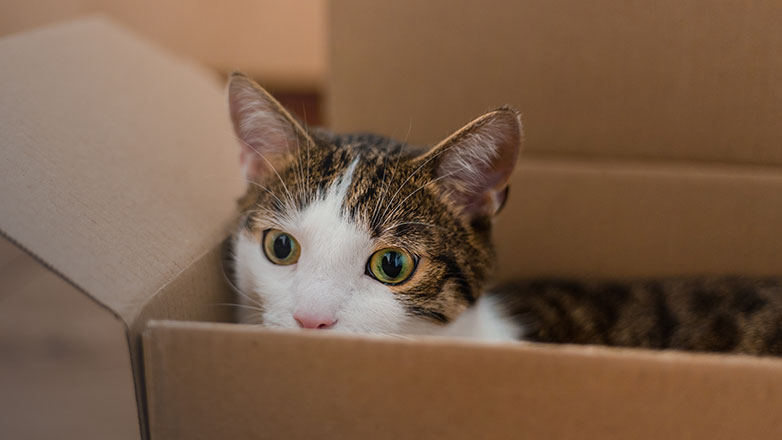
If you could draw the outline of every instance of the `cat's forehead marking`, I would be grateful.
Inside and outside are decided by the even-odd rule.
[[[359,157],[354,157],[343,173],[333,176],[331,184],[322,190],[318,190],[312,202],[303,208],[298,214],[294,216],[295,220],[290,226],[312,235],[320,234],[326,236],[331,236],[340,231],[350,229],[356,229],[348,217],[344,215],[343,208],[344,201],[353,180],[355,171],[359,161]]]
[[[254,202],[249,209],[260,209],[279,221],[264,224],[263,214],[257,214],[263,227],[278,227],[292,234],[300,243],[303,250],[298,265],[299,273],[312,275],[314,281],[361,280],[372,283],[364,274],[367,259],[378,246],[400,246],[427,260],[419,269],[426,271],[413,283],[406,283],[393,293],[395,300],[405,305],[406,314],[423,318],[431,322],[447,322],[456,313],[475,301],[478,294],[476,286],[483,279],[490,252],[484,240],[471,236],[466,227],[449,208],[431,184],[433,171],[415,160],[422,152],[423,148],[376,136],[352,135],[335,137],[315,136],[315,144],[294,150],[291,162],[279,169],[283,179],[271,174],[262,184],[284,200],[285,189],[280,181],[284,179],[289,189],[300,196],[294,207],[278,203],[270,192],[251,185]]]

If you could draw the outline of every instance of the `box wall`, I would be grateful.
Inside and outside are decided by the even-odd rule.
[[[250,0],[234,0],[218,2],[204,1],[187,2],[164,0],[155,1],[147,0],[128,2],[117,0],[40,0],[33,2],[22,0],[4,0],[0,15],[0,36],[77,17],[89,13],[103,13],[174,52],[193,58],[217,71],[226,72],[238,69],[248,72],[275,89],[312,91],[322,88],[325,72],[325,41],[326,25],[324,0],[312,0],[289,2]]]
[[[0,391],[0,432],[5,439],[41,439],[48,438],[71,439],[96,438],[139,439],[139,431],[129,354],[125,340],[125,327],[116,317],[11,243],[0,237]]]
[[[782,402],[782,362],[750,358],[560,346],[471,344],[453,339],[408,341],[396,339],[350,337],[318,332],[277,332],[244,326],[154,322],[145,338],[145,356],[150,394],[150,418],[153,438],[182,439],[197,438],[409,438],[590,438],[613,439],[706,438],[772,438],[782,431],[782,421],[775,415]]]
[[[722,2],[708,5],[692,0],[666,0],[653,3],[599,1],[497,2],[490,8],[472,1],[379,1],[346,0],[330,2],[330,39],[327,116],[335,129],[342,131],[360,130],[383,133],[421,143],[434,143],[483,112],[508,103],[522,111],[526,129],[526,151],[531,153],[782,164],[782,34],[782,4],[774,2]]]
[[[150,437],[148,415],[148,399],[142,342],[142,334],[146,330],[148,321],[156,319],[181,320],[197,322],[233,322],[233,308],[229,305],[238,303],[230,288],[230,283],[221,270],[224,256],[224,245],[219,245],[195,260],[192,265],[184,270],[159,292],[148,301],[138,317],[130,327],[127,336],[133,373],[140,427],[145,439]]]
[[[702,165],[683,165],[620,161],[546,160],[523,159],[512,178],[508,202],[495,221],[494,234],[501,278],[528,276],[633,277],[721,274],[782,275],[782,262],[779,258],[782,240],[778,225],[782,225],[782,174],[772,168]]]

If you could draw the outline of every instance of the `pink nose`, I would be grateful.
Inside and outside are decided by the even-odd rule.
[[[294,313],[294,318],[297,322],[301,328],[316,329],[327,329],[332,327],[336,322],[336,318],[329,318],[313,314],[298,312]]]

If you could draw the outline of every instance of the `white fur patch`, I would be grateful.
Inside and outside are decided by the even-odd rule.
[[[475,305],[464,312],[459,317],[436,334],[443,336],[462,337],[494,341],[515,341],[523,337],[523,329],[509,318],[503,315],[495,298],[490,296],[485,296],[478,299]]]
[[[520,334],[520,328],[501,316],[493,298],[482,298],[449,325],[443,326],[407,314],[403,305],[388,287],[365,274],[366,262],[376,249],[369,232],[347,219],[342,212],[342,205],[358,162],[354,161],[342,177],[301,212],[290,212],[279,226],[298,241],[301,251],[298,262],[289,266],[275,265],[268,260],[256,238],[243,229],[234,238],[234,256],[238,288],[248,297],[239,297],[241,304],[248,307],[240,309],[239,320],[245,323],[262,323],[274,327],[299,328],[294,316],[297,311],[312,314],[332,316],[337,320],[332,330],[364,333],[419,334],[464,337],[496,341],[515,340]]]
[[[523,328],[508,317],[504,316],[499,305],[494,297],[484,296],[478,299],[476,303],[447,325],[443,326],[421,322],[414,322],[409,324],[406,333],[411,334],[453,337],[465,338],[499,342],[516,341],[523,336]]]
[[[365,264],[375,249],[369,233],[342,216],[342,206],[357,162],[354,161],[343,176],[301,212],[291,213],[282,228],[299,242],[301,254],[297,264],[282,266],[273,264],[264,255],[259,242],[244,231],[238,233],[235,239],[235,255],[238,289],[262,303],[264,311],[254,316],[254,310],[244,310],[241,315],[242,322],[262,322],[266,325],[293,328],[299,327],[292,315],[297,311],[332,314],[337,321],[332,328],[336,330],[369,333],[398,333],[406,320],[404,308],[388,288],[365,274]],[[251,307],[258,306],[244,297],[242,303]]]

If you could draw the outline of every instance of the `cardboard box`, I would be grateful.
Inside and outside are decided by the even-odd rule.
[[[488,5],[466,0],[413,1],[343,0],[329,3],[329,65],[327,115],[335,129],[374,131],[404,137],[411,124],[410,141],[433,143],[476,114],[505,103],[518,107],[525,114],[527,154],[744,162],[768,165],[782,163],[782,60],[780,56],[782,8],[778,2],[723,2],[709,5],[690,0],[663,0],[652,3],[634,2],[556,0],[548,2],[499,2]]]
[[[243,190],[220,82],[199,67],[164,52],[107,21],[94,18],[56,26],[0,40],[0,207],[0,231],[64,280],[100,304],[121,323],[127,337],[142,435],[155,439],[231,438],[651,438],[778,438],[782,432],[782,361],[773,359],[535,344],[485,344],[430,338],[415,341],[314,332],[285,332],[229,323],[229,310],[216,304],[232,301],[220,268],[221,246],[234,215],[234,200]],[[515,177],[511,203],[498,225],[504,274],[536,272],[622,274],[734,269],[779,273],[779,239],[773,231],[780,221],[782,180],[775,172],[734,172],[733,168],[664,166],[602,162],[526,160]],[[508,265],[509,256],[536,266]]]
[[[0,237],[0,391],[0,436],[9,439],[78,439],[93,438],[127,440],[137,440],[140,434],[127,340],[123,325],[112,314],[8,241]]]
[[[326,0],[301,0],[294,2],[283,2],[272,0],[237,0],[184,2],[177,0],[139,0],[131,2],[120,0],[38,0],[34,2],[23,0],[4,0],[0,6],[0,36],[11,34],[89,14],[104,14],[166,48],[194,59],[205,65],[224,73],[239,69],[263,81],[265,86],[282,91],[314,92],[322,88],[325,75],[326,28]]]

